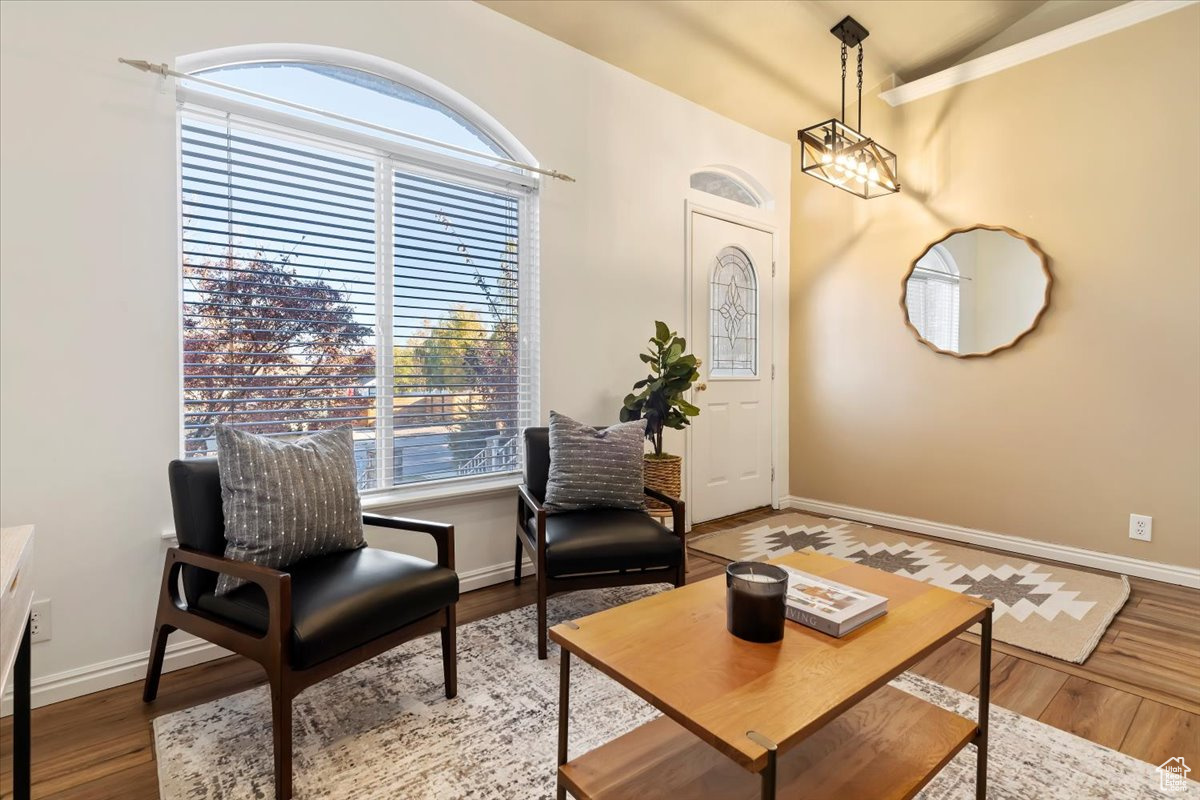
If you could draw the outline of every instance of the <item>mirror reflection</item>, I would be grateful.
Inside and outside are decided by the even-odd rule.
[[[1049,299],[1050,277],[1043,252],[1030,240],[1012,229],[979,227],[954,232],[929,247],[914,263],[906,279],[903,303],[909,322],[924,343],[939,351],[958,356],[987,355],[1010,346],[1035,326]]]

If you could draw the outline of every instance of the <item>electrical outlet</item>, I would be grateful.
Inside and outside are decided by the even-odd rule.
[[[1148,542],[1152,540],[1152,517],[1147,515],[1131,514],[1129,526],[1129,538]]]
[[[30,633],[32,642],[48,641],[51,637],[51,607],[49,599],[32,602],[30,618]]]

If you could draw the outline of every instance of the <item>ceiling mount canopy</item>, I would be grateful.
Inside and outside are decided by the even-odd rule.
[[[900,191],[896,155],[862,133],[863,40],[870,34],[863,25],[848,15],[829,31],[841,42],[841,62],[842,96],[841,119],[831,119],[798,131],[798,137],[801,143],[802,169],[806,174],[866,199]],[[849,48],[857,48],[858,128],[852,128],[845,123],[845,86],[847,67],[847,54]]]

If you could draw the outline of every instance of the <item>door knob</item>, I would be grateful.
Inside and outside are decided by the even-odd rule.
[[[701,392],[707,389],[707,383],[700,383],[696,385],[696,391]]]

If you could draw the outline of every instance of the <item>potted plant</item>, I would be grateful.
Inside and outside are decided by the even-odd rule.
[[[653,446],[653,452],[645,454],[645,484],[673,497],[679,497],[681,490],[681,457],[663,452],[663,430],[668,427],[679,431],[690,424],[690,418],[699,415],[700,409],[685,400],[684,395],[698,378],[700,361],[693,355],[685,353],[687,342],[662,321],[655,321],[655,334],[649,341],[649,350],[638,357],[649,367],[650,374],[633,385],[634,391],[626,396],[620,414],[620,421],[647,420],[646,436]],[[646,503],[651,510],[667,508],[661,502],[651,499]]]

